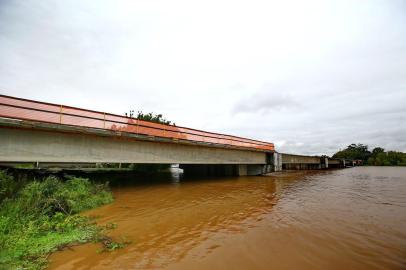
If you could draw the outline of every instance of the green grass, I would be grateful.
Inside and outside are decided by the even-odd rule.
[[[0,171],[0,261],[0,269],[43,269],[47,264],[47,258],[50,253],[68,245],[93,241],[105,242],[116,247],[115,243],[104,234],[105,228],[96,225],[91,218],[81,216],[77,213],[112,202],[112,194],[108,189],[107,185],[95,184],[84,178],[71,178],[66,181],[50,176],[41,181],[33,180],[17,191],[11,177],[4,172]],[[107,245],[106,249],[110,249]]]

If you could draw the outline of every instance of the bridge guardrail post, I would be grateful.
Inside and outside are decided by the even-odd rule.
[[[105,124],[106,120],[106,114],[104,111],[103,116],[103,127],[105,130],[106,126]]]
[[[63,108],[63,105],[60,105],[59,121],[59,124],[62,124],[62,117],[63,113],[62,115]]]

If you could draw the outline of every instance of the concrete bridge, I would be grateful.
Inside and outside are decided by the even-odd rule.
[[[289,170],[304,170],[317,169],[340,168],[351,167],[355,165],[353,161],[344,159],[332,158],[325,156],[308,156],[291,154],[281,153],[282,159],[282,169]]]
[[[186,173],[195,174],[238,175],[257,175],[285,169],[315,169],[328,168],[333,166],[342,167],[343,161],[336,160],[323,157],[311,157],[276,153],[273,143],[188,128],[149,122],[107,113],[88,110],[57,104],[47,103],[7,96],[0,94],[0,163],[5,164],[31,162],[44,163],[139,163],[180,164]]]

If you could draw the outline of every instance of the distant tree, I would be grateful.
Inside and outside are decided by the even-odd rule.
[[[350,144],[347,148],[338,152],[333,155],[334,158],[340,158],[356,160],[361,160],[365,162],[367,162],[368,158],[371,156],[371,152],[368,150],[368,146],[367,145],[359,144]]]
[[[374,148],[372,151],[372,155],[377,155],[377,154],[385,152],[384,148],[378,147]]]
[[[386,154],[384,149],[380,147],[377,147],[373,149],[371,155],[368,159],[368,165],[372,165],[379,166],[387,165],[386,158]]]
[[[359,144],[350,144],[346,149],[339,151],[333,155],[334,158],[357,159],[363,160],[364,164],[372,165],[377,166],[406,166],[406,153],[399,152],[395,151],[388,151],[386,152],[384,148],[378,147],[374,148],[371,153],[368,149],[367,145]]]
[[[396,166],[404,164],[405,166],[406,158],[406,154],[401,152],[392,151],[388,151],[387,153],[386,151],[386,163],[388,163],[384,165]]]

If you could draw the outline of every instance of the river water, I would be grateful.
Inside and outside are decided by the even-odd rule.
[[[111,252],[97,253],[99,244],[86,244],[55,253],[50,258],[50,269],[268,269],[406,269],[406,168],[396,167],[356,167],[347,169],[327,171],[298,171],[278,173],[271,176],[206,179],[181,179],[176,175],[166,180],[144,182],[136,180],[136,184],[112,188],[116,202],[85,213],[89,215],[99,216],[98,222],[102,224],[113,222],[118,226],[110,233],[116,239],[123,237],[133,242],[125,248]]]

